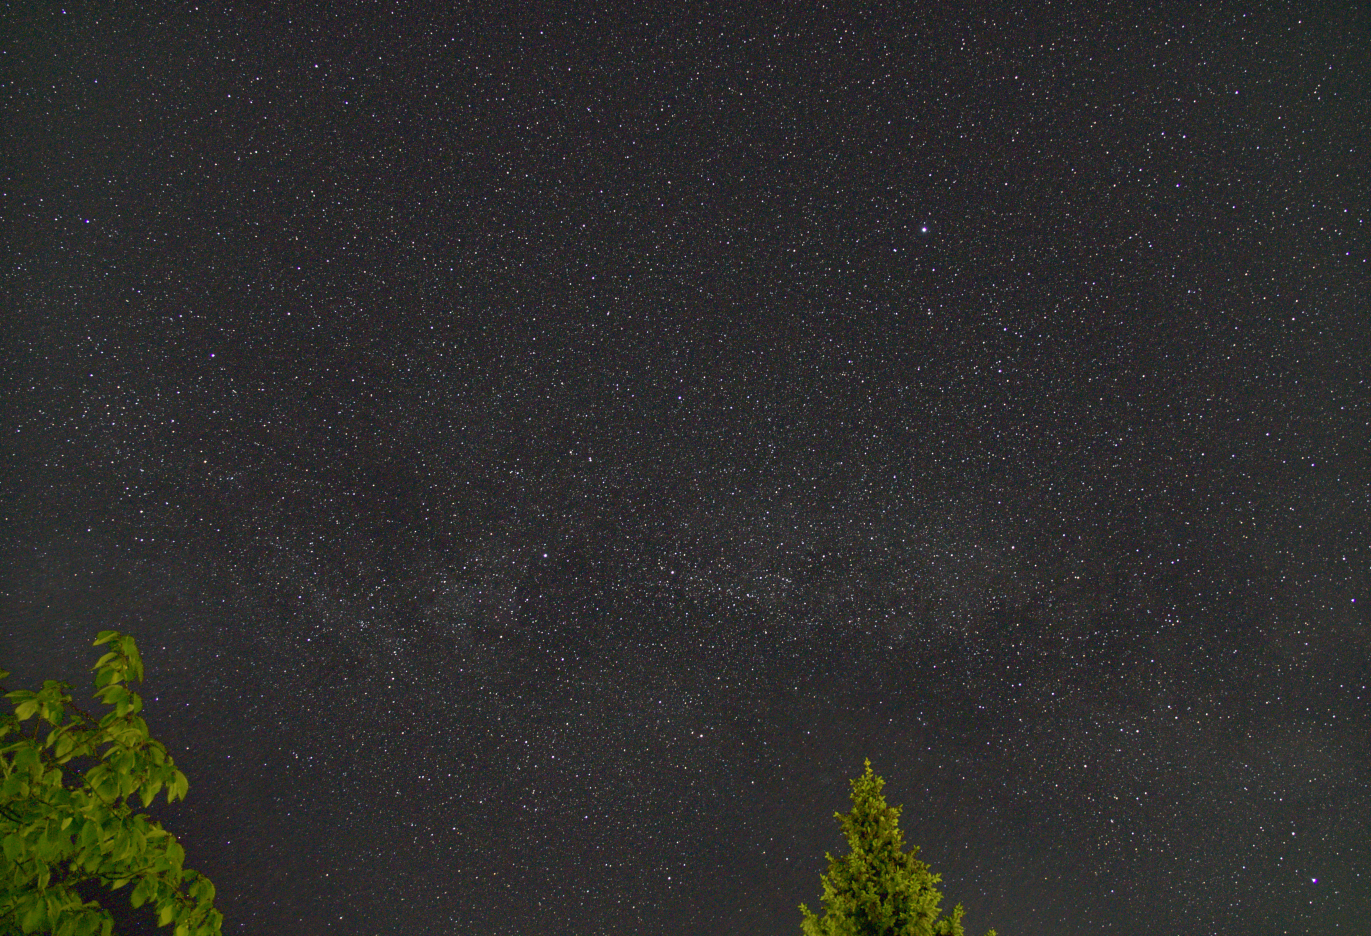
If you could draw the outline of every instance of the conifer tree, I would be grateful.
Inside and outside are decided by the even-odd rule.
[[[803,936],[964,936],[962,905],[956,905],[950,916],[939,917],[942,895],[935,887],[942,877],[931,873],[927,864],[917,859],[918,845],[903,852],[903,837],[897,823],[902,808],[888,806],[883,795],[884,780],[873,773],[868,758],[863,775],[851,781],[851,814],[835,813],[851,851],[840,860],[827,853],[828,872],[821,876],[823,917],[817,916],[801,903]],[[986,936],[996,936],[992,929]]]

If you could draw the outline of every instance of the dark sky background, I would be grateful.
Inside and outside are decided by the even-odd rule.
[[[918,13],[670,4],[665,12],[509,4],[435,15],[401,6],[5,4],[5,301],[2,657],[12,689],[62,677],[88,697],[98,629],[133,633],[145,657],[147,720],[191,779],[189,800],[158,812],[217,886],[228,934],[794,934],[840,836],[833,816],[869,756],[905,829],[979,936],[1365,933],[1371,925],[1371,727],[1368,649],[1371,410],[1371,29],[1362,3],[1249,4],[1247,12],[1166,4],[924,4]]]

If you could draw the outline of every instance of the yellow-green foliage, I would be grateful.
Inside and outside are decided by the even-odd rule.
[[[902,834],[897,823],[902,808],[888,806],[882,793],[884,780],[873,773],[868,759],[863,776],[851,781],[852,813],[835,813],[852,851],[840,860],[827,853],[828,872],[821,876],[823,916],[819,918],[801,903],[803,936],[965,936],[961,922],[964,912],[959,903],[948,917],[938,917],[942,894],[934,887],[942,878],[930,872],[927,864],[917,859],[918,845],[904,853]]]
[[[72,887],[84,881],[97,881],[114,891],[133,883],[131,906],[154,905],[160,926],[174,925],[174,936],[220,936],[223,916],[213,907],[214,886],[206,877],[183,867],[184,850],[172,834],[130,807],[126,799],[137,792],[145,809],[162,790],[168,803],[185,797],[188,783],[160,742],[150,739],[146,722],[139,716],[143,700],[124,683],[143,680],[142,663],[133,638],[111,630],[100,633],[94,645],[113,645],[94,666],[97,695],[112,709],[97,722],[73,706],[68,684],[46,681],[39,692],[15,691],[4,694],[14,703],[14,715],[0,716],[0,846],[0,932],[51,933],[57,936],[111,936],[114,918],[95,902],[83,902]],[[65,784],[63,767],[78,756],[95,760],[76,784]]]

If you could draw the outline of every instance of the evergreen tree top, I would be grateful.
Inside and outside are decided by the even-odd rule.
[[[818,917],[801,904],[803,936],[965,936],[961,922],[964,912],[959,903],[949,916],[940,916],[941,893],[934,886],[942,880],[917,858],[918,845],[906,852],[898,822],[902,807],[887,805],[883,794],[884,780],[873,772],[869,758],[865,760],[865,773],[850,782],[852,809],[848,814],[835,813],[851,851],[840,860],[828,853],[829,871],[821,876],[823,916]]]

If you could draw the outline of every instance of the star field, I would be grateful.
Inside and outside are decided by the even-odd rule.
[[[42,5],[18,12],[0,62],[15,170],[6,176],[5,483],[0,659],[14,689],[61,677],[85,693],[97,630],[133,633],[144,655],[146,719],[191,780],[188,801],[157,813],[217,887],[227,934],[795,934],[865,756],[971,931],[1010,935],[1358,933],[1371,924],[1368,522],[1371,45],[1365,13],[1348,3],[1242,10],[1058,3],[871,13],[836,8],[421,12],[405,8]]]

